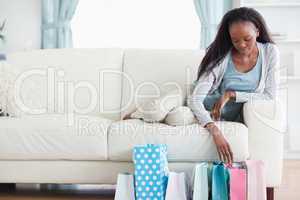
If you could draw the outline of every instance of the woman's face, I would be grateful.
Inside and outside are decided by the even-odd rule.
[[[253,51],[256,46],[256,39],[259,35],[259,33],[257,29],[253,23],[251,22],[237,22],[232,24],[229,28],[229,32],[231,39],[233,45],[238,52],[243,55],[247,55]]]

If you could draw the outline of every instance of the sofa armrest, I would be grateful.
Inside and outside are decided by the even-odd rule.
[[[266,182],[268,187],[275,187],[280,185],[281,181],[283,158],[283,154],[284,134],[286,131],[287,123],[287,119],[285,110],[282,104],[279,100],[257,100],[253,101],[245,102],[243,109],[243,113],[245,125],[248,127],[249,138],[248,136],[250,159],[260,160],[264,161],[265,165],[266,175]]]

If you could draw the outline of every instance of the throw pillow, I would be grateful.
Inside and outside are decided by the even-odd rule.
[[[141,119],[147,122],[162,122],[170,111],[174,108],[183,105],[184,101],[184,97],[183,93],[179,90],[171,90],[173,91],[167,93],[156,99],[147,101],[143,103],[138,107],[136,111],[131,114],[131,118],[137,119]]]
[[[189,107],[185,106],[179,106],[170,111],[167,115],[165,119],[165,123],[172,126],[181,126],[197,123],[197,121],[192,111]]]

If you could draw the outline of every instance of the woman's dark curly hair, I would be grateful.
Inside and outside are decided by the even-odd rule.
[[[262,43],[274,43],[270,35],[267,27],[265,21],[260,13],[255,10],[256,9],[245,7],[241,7],[239,8],[233,9],[227,12],[223,17],[220,24],[214,41],[210,44],[204,57],[199,67],[198,72],[197,80],[206,72],[208,73],[222,61],[233,46],[229,32],[229,28],[233,23],[240,22],[252,22],[259,31],[259,35],[256,40]]]

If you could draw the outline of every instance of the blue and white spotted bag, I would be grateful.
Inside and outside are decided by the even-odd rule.
[[[134,147],[133,154],[133,159],[135,166],[135,173],[134,171],[135,179],[135,194],[136,200],[164,200],[167,186],[168,178],[168,172],[169,174],[167,159],[167,146],[163,144],[147,144],[145,145],[139,145]]]

